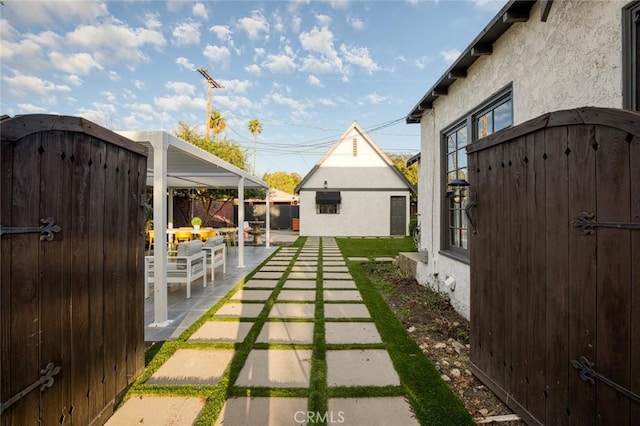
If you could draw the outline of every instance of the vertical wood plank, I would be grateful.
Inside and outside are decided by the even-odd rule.
[[[90,202],[90,176],[91,145],[86,134],[74,133],[73,150],[71,160],[73,164],[73,174],[71,188],[72,246],[70,254],[72,263],[71,280],[71,287],[72,357],[73,363],[72,406],[69,410],[74,424],[87,424],[89,420],[89,372],[87,365],[90,358],[89,313],[89,223],[91,219],[89,214]]]
[[[103,261],[105,253],[104,246],[104,234],[109,231],[104,227],[104,208],[112,208],[116,205],[105,203],[105,182],[106,142],[92,138],[90,141],[91,145],[91,157],[90,161],[91,179],[89,185],[90,198],[88,231],[90,239],[91,248],[89,252],[89,281],[90,285],[89,302],[89,309],[91,313],[89,320],[89,341],[90,355],[87,363],[89,370],[89,407],[90,419],[95,419],[106,405],[104,384],[103,379],[105,372],[105,332],[108,319],[104,315],[104,266]]]
[[[126,355],[127,341],[126,333],[128,320],[127,315],[127,301],[129,296],[127,292],[127,242],[130,237],[128,233],[128,219],[127,212],[129,208],[130,199],[127,195],[128,187],[128,153],[120,149],[117,154],[117,161],[115,185],[111,190],[116,192],[118,199],[118,208],[116,214],[116,227],[112,230],[116,234],[115,247],[116,252],[117,272],[115,278],[115,296],[116,300],[114,324],[116,328],[111,331],[117,333],[116,346],[116,368],[115,372],[116,388],[116,399],[126,387],[127,383],[126,375],[127,371]]]
[[[631,268],[629,252],[631,254],[631,231],[622,229],[596,228],[598,261],[597,276],[598,309],[597,316],[597,350],[596,371],[624,387],[629,387],[630,355],[630,296]],[[596,220],[606,222],[629,222],[630,203],[629,146],[624,139],[626,133],[606,127],[596,127],[596,140],[599,145],[596,162],[597,172],[597,207]],[[619,424],[629,418],[629,399],[604,384],[596,382],[596,403],[598,424]]]
[[[116,285],[118,265],[117,254],[118,247],[117,242],[119,236],[117,230],[118,225],[117,218],[117,209],[111,207],[118,205],[115,198],[117,189],[115,184],[117,176],[116,172],[118,156],[118,149],[110,144],[106,146],[106,161],[103,167],[105,171],[105,196],[104,227],[106,231],[104,237],[104,274],[103,283],[105,328],[104,329],[105,361],[104,374],[105,403],[109,404],[114,403],[116,396],[116,386],[115,373],[117,364],[116,357],[119,334],[116,322],[116,307],[119,302],[116,298]]]
[[[516,243],[511,237],[512,230],[511,211],[514,207],[512,190],[514,183],[514,177],[512,173],[513,162],[511,159],[513,140],[503,144],[503,156],[500,166],[503,175],[502,196],[501,220],[502,224],[499,229],[501,243],[499,247],[500,252],[499,277],[503,290],[503,323],[502,327],[503,331],[501,361],[504,388],[508,394],[512,394],[512,352],[513,312],[513,302],[512,298],[514,281],[514,268],[512,255]]]
[[[590,360],[595,360],[596,332],[596,236],[584,236],[578,229],[572,227],[569,232],[569,359],[576,360],[585,355]],[[596,153],[591,143],[595,138],[595,128],[591,126],[570,126],[568,137],[568,148],[570,152],[568,157],[569,185],[568,191],[570,220],[574,220],[583,211],[594,212],[596,207],[595,157]],[[595,423],[594,411],[595,407],[595,389],[593,385],[581,380],[577,371],[569,366],[569,423],[576,426],[591,425]]]
[[[0,365],[1,371],[11,371],[11,360],[10,356],[11,348],[11,305],[5,302],[11,300],[11,275],[12,271],[11,262],[12,238],[0,238],[0,245],[1,250],[0,265],[0,301],[6,301],[0,304]],[[2,140],[0,147],[0,160],[2,168],[0,172],[0,223],[4,226],[12,225],[12,211],[11,206],[13,194],[13,143]],[[0,398],[4,402],[11,397],[11,374],[0,374]],[[0,425],[5,426],[11,425],[11,415],[0,416]]]
[[[526,401],[526,379],[527,373],[526,366],[528,349],[522,338],[523,332],[528,327],[527,307],[528,299],[527,295],[528,277],[526,270],[527,247],[525,234],[528,230],[526,203],[527,199],[527,175],[528,157],[525,163],[526,151],[526,137],[521,137],[509,143],[510,154],[509,165],[511,178],[509,187],[510,209],[510,230],[509,241],[511,247],[507,247],[509,265],[512,285],[512,290],[509,298],[511,305],[510,322],[512,326],[508,335],[511,355],[508,371],[511,376],[510,385],[510,392],[516,400],[522,402]]]
[[[470,271],[470,300],[473,301],[470,305],[470,361],[479,368],[484,368],[482,360],[482,348],[484,340],[483,332],[485,330],[482,325],[484,322],[483,313],[486,311],[480,307],[485,306],[484,296],[484,283],[482,279],[483,275],[481,271],[482,266],[485,262],[482,255],[487,251],[480,249],[485,246],[481,236],[483,236],[478,209],[482,202],[479,193],[479,189],[483,187],[481,180],[480,165],[479,160],[480,152],[473,152],[468,155],[469,184],[470,182],[469,194],[475,194],[477,205],[471,213],[475,219],[478,232],[474,233],[469,229]]]
[[[42,148],[41,161],[40,202],[39,210],[41,217],[52,217],[63,230],[55,235],[53,240],[40,244],[39,273],[39,284],[41,291],[40,351],[43,364],[51,362],[58,366],[62,366],[63,355],[61,342],[62,338],[64,308],[63,291],[63,269],[65,254],[63,247],[64,232],[68,231],[70,224],[70,218],[66,216],[65,205],[69,202],[67,188],[61,164],[60,153],[63,149],[65,134],[61,132],[46,132],[40,138]],[[41,394],[41,419],[44,424],[57,424],[64,410],[64,379],[68,372],[62,370],[54,379],[54,386]]]
[[[10,349],[8,354],[10,367],[6,372],[10,377],[9,395],[13,395],[32,383],[40,377],[41,361],[39,355],[40,303],[38,266],[37,261],[41,244],[38,234],[19,234],[11,236],[12,246],[10,256],[11,268],[10,287],[10,298],[2,303],[3,309],[8,309],[11,327]],[[17,142],[14,147],[12,168],[13,172],[11,205],[5,207],[11,209],[11,223],[7,226],[36,226],[40,225],[39,204],[40,156],[38,152],[39,142],[39,134],[33,134]],[[39,415],[39,394],[32,392],[21,399],[11,407],[10,415],[14,424],[37,424]]]
[[[529,161],[527,180],[527,221],[530,230],[527,241],[529,254],[526,268],[530,277],[530,284],[527,295],[529,324],[527,330],[527,337],[529,352],[529,358],[527,368],[527,400],[526,405],[529,411],[540,423],[544,424],[546,415],[546,399],[544,395],[546,378],[546,355],[544,350],[546,343],[546,329],[545,325],[546,311],[546,246],[545,242],[546,226],[545,203],[546,181],[546,162],[543,158],[545,151],[545,135],[543,130],[527,135],[527,157]]]
[[[566,149],[567,145],[567,127],[546,128],[545,134],[546,172],[546,189],[545,193],[546,217],[546,320],[547,339],[545,347],[547,362],[546,390],[547,406],[546,425],[563,425],[569,423],[566,411],[568,396],[567,388],[568,380],[568,264],[568,235],[569,221],[567,192],[568,188],[567,163]]]
[[[146,212],[142,207],[139,211],[139,222],[140,236],[138,242],[138,246],[142,248],[137,253],[137,257],[138,261],[137,265],[136,286],[136,300],[139,301],[136,307],[136,318],[135,323],[137,326],[137,338],[136,367],[135,376],[138,377],[143,371],[145,366],[144,364],[145,358],[144,354],[145,348],[144,330],[145,326],[144,311],[144,258],[145,254],[144,247],[145,240],[144,227]],[[140,197],[144,197],[146,192],[147,168],[147,157],[139,156],[137,161],[138,181],[138,193]],[[138,201],[142,200],[145,198],[139,198]]]
[[[631,297],[630,301],[631,309],[631,338],[630,345],[631,349],[630,372],[630,388],[635,394],[640,394],[640,231],[632,231],[631,250],[631,263],[632,267],[630,284],[631,288]],[[630,152],[629,160],[630,168],[630,185],[631,209],[630,215],[632,223],[640,223],[640,135],[635,135],[631,141],[629,146]],[[640,418],[640,404],[631,404],[629,416],[629,424],[631,424]]]

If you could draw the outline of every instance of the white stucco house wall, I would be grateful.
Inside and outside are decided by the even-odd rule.
[[[344,133],[305,177],[295,189],[299,196],[300,236],[408,236],[410,196],[414,190],[412,186],[358,123],[354,121]]]
[[[640,82],[638,61],[640,22],[640,1],[510,1],[503,8],[411,110],[406,119],[407,123],[420,123],[421,151],[419,157],[418,211],[422,217],[420,250],[426,252],[417,268],[417,281],[448,293],[454,307],[469,319],[470,293],[469,253],[467,241],[467,221],[464,209],[468,200],[464,185],[467,177],[466,146],[489,134],[521,123],[551,111],[590,106],[632,109],[637,110],[640,104]]]

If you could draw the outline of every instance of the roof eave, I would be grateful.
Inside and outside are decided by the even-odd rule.
[[[479,57],[492,54],[492,45],[516,22],[524,22],[529,19],[531,9],[537,0],[510,0],[497,14],[438,80],[425,94],[406,117],[406,124],[420,123],[424,111],[433,108],[433,102],[441,96],[447,96],[448,88],[457,80],[466,77],[468,69],[477,61]]]

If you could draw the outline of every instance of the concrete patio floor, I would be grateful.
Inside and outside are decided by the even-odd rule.
[[[322,271],[323,259],[329,258],[333,268],[347,266],[333,238],[308,238],[304,248],[284,247],[191,336],[189,342],[238,343],[250,349],[231,387],[251,389],[309,389],[313,387],[311,372],[314,359],[315,343],[332,346],[326,350],[326,371],[322,380],[328,388],[362,388],[400,386],[400,379],[366,306],[348,270],[330,273],[331,278],[325,281],[316,278]],[[327,424],[364,425],[418,425],[410,405],[403,396],[353,397],[328,398],[326,413],[307,412],[307,399],[293,396],[229,397],[223,405],[215,423],[219,425],[275,425],[312,423],[322,417]],[[204,346],[178,350],[161,365],[146,383],[176,385],[216,385],[232,362],[235,352],[233,347]],[[157,425],[191,424],[207,403],[200,397],[181,397],[177,386],[175,396],[138,395],[131,397],[115,413],[106,425],[152,424]],[[177,291],[182,301],[176,299],[170,309],[180,319],[170,334],[177,337],[188,325],[187,318],[193,317],[192,323],[206,312],[205,306],[219,300],[238,282],[240,274],[233,279],[231,274],[212,288],[199,289],[203,294],[196,300],[184,302],[184,290]],[[271,276],[270,267],[282,264],[289,267],[304,266],[304,271],[279,273],[278,278]],[[274,251],[261,247],[255,257],[256,266]],[[318,319],[325,319],[324,337],[313,336]],[[192,286],[192,300],[196,295],[196,286]],[[315,288],[310,288],[310,281],[316,282]],[[246,273],[255,269],[247,266]]]

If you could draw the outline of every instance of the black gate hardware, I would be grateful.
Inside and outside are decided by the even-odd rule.
[[[595,214],[583,211],[579,215],[579,217],[571,222],[574,227],[579,228],[583,235],[591,235],[595,234],[595,227],[623,229],[640,229],[640,223],[626,222],[594,222]]]
[[[60,226],[55,224],[53,218],[49,217],[45,219],[41,219],[42,226],[38,227],[6,227],[0,226],[0,236],[7,234],[15,234],[36,233],[40,233],[40,241],[52,241],[54,236],[53,233],[57,233],[61,230]]]
[[[0,403],[0,414],[1,414],[12,405],[39,386],[40,386],[40,392],[44,391],[46,388],[50,388],[54,382],[54,376],[58,374],[61,370],[61,366],[56,366],[52,363],[49,363],[45,368],[41,370],[41,377],[36,381],[21,391],[5,402]]]
[[[596,383],[593,379],[597,379],[621,393],[637,403],[640,403],[640,395],[636,394],[620,385],[601,375],[594,370],[595,363],[591,363],[586,357],[582,356],[578,360],[571,360],[570,362],[574,368],[580,370],[579,373],[581,379],[592,384]]]
[[[474,221],[471,214],[471,209],[477,207],[477,195],[475,192],[471,192],[469,196],[469,201],[468,201],[466,206],[465,207],[465,214],[467,218],[467,220],[471,227],[472,233],[475,234],[477,233],[476,223]]]

